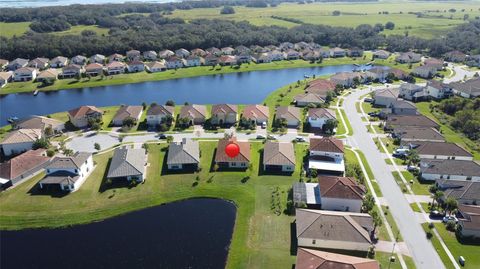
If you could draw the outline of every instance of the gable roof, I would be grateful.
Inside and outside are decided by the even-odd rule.
[[[423,127],[429,127],[438,128],[439,126],[436,122],[429,118],[423,115],[388,115],[386,122],[386,125],[390,127],[391,126],[395,126],[397,127],[402,126]]]
[[[373,223],[372,218],[369,214],[359,213],[343,212],[320,210],[300,209],[296,209],[296,224],[297,238],[301,238],[337,241],[372,244],[369,232],[373,230]]]
[[[206,118],[207,111],[206,106],[202,105],[186,105],[181,108],[181,109],[179,117],[182,118]]]
[[[98,63],[92,63],[88,64],[85,68],[85,70],[94,70],[103,69],[104,66],[102,64]]]
[[[46,163],[50,161],[50,157],[44,156],[46,149],[38,149],[36,150],[30,150],[24,153],[13,158],[6,162],[0,164],[0,178],[9,179],[14,179],[29,171]]]
[[[38,74],[37,79],[48,78],[57,78],[60,73],[61,72],[57,69],[51,68],[48,69],[43,71]]]
[[[74,156],[59,157],[55,157],[52,161],[47,167],[46,169],[80,169],[83,164],[92,156],[92,154],[87,152],[78,152],[73,155]]]
[[[77,118],[86,116],[86,115],[94,113],[98,113],[103,114],[103,111],[94,106],[81,106],[72,110],[68,111],[69,115],[73,118]]]
[[[416,106],[412,103],[408,101],[402,100],[396,100],[391,103],[391,107],[395,109],[412,109],[417,110]]]
[[[322,108],[310,108],[308,111],[308,117],[319,118],[336,119],[336,113],[332,109]]]
[[[168,149],[167,164],[171,165],[180,164],[198,164],[200,161],[200,154],[199,145],[198,141],[184,138],[180,143],[173,142],[170,144]]]
[[[320,95],[313,93],[302,93],[304,94],[299,94],[294,97],[294,99],[296,102],[315,103],[324,103],[325,101]]]
[[[249,162],[250,160],[250,143],[248,142],[243,142],[237,141],[237,137],[232,137],[230,138],[224,138],[219,140],[218,143],[215,156],[215,162]],[[234,143],[238,145],[240,149],[240,151],[238,155],[233,158],[229,157],[226,153],[225,150],[226,146],[231,143]]]
[[[347,199],[358,200],[362,200],[366,192],[365,188],[357,183],[355,178],[351,177],[345,177],[325,176],[321,176],[318,178],[321,197],[334,198]]]
[[[295,166],[295,154],[293,144],[289,142],[277,142],[267,141],[264,146],[263,159],[263,165],[291,165]]]
[[[422,141],[417,142],[411,142],[414,146],[419,145],[415,148],[419,155],[434,155],[455,156],[468,157],[472,157],[472,154],[466,150],[455,143],[444,142]]]
[[[211,110],[212,116],[213,114],[222,113],[237,113],[238,110],[237,105],[227,104],[215,104],[217,105],[213,105]]]
[[[278,106],[276,110],[276,117],[278,118],[293,119],[300,121],[301,119],[301,109],[297,107],[289,106]]]
[[[386,89],[382,89],[375,91],[375,97],[396,98],[395,99],[398,97],[399,93],[399,89],[397,88],[384,88]]]
[[[476,176],[480,175],[480,165],[474,161],[453,160],[435,159],[422,159],[420,167],[422,173],[428,174],[449,175],[457,175],[469,177],[470,176]]]
[[[141,148],[136,149],[130,148],[117,148],[114,152],[110,165],[107,176],[107,178],[111,178],[133,176],[143,175],[145,168],[147,157],[145,149]]]
[[[153,105],[149,107],[147,111],[147,115],[166,115],[173,116],[174,112],[174,107],[172,106],[157,105]]]
[[[251,119],[266,118],[268,119],[269,117],[269,108],[265,106],[261,105],[249,105],[244,108],[242,115],[244,118]]]
[[[152,61],[154,62],[150,62],[146,64],[145,64],[149,69],[160,68],[166,68],[165,64],[163,63],[165,62],[156,61]]]
[[[454,82],[449,84],[454,90],[465,93],[474,97],[476,97],[480,96],[480,78],[475,78],[466,81],[462,83],[463,82]]]
[[[436,185],[441,189],[442,189],[446,198],[451,197],[457,200],[469,200],[480,201],[480,182],[472,181],[464,181],[445,179],[436,179]]]
[[[113,121],[123,120],[129,117],[136,119],[138,119],[140,116],[143,110],[143,107],[141,106],[128,106],[122,105],[117,111],[114,117],[113,116]]]
[[[110,69],[111,68],[118,68],[125,67],[125,63],[117,61],[113,61],[109,63],[109,65],[108,63],[106,67]]]
[[[64,122],[54,119],[42,116],[31,116],[30,118],[24,119],[17,123],[17,127],[21,129],[38,129],[45,130],[45,128],[50,127],[54,129],[58,128],[60,126],[64,125]]]
[[[443,141],[445,140],[442,134],[434,128],[430,127],[418,127],[402,126],[404,127],[394,128],[393,133],[396,135],[401,137],[402,141],[404,140],[407,141],[412,140],[439,141]]]
[[[311,138],[310,141],[310,151],[323,151],[327,152],[344,153],[344,146],[342,141],[338,139],[331,137],[324,137],[322,138]]]
[[[295,267],[297,269],[380,269],[379,261],[363,258],[333,253],[310,249],[302,248],[298,248],[297,253],[297,257]]]
[[[42,130],[38,129],[19,129],[8,133],[0,144],[14,144],[19,143],[34,142],[42,137]]]

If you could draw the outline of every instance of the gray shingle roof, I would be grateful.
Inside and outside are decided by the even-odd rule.
[[[144,171],[144,167],[146,163],[146,152],[144,148],[139,149],[125,148],[117,148],[114,152],[107,176],[107,178],[113,178],[122,177],[143,175]]]
[[[429,159],[421,159],[421,172],[429,174],[450,175],[475,176],[480,175],[480,165],[473,161],[451,160]]]
[[[174,142],[169,145],[168,155],[167,160],[167,164],[171,165],[178,164],[198,164],[200,160],[200,154],[199,145],[198,141],[193,140],[189,139],[183,139],[182,143],[176,143]]]
[[[52,162],[46,169],[79,169],[82,165],[91,155],[91,153],[85,152],[77,152],[74,156],[66,157],[55,157]]]
[[[475,200],[480,201],[480,182],[468,181],[462,181],[442,179],[437,179],[436,183],[444,192],[445,197],[452,197],[458,200],[460,199],[469,200]]]

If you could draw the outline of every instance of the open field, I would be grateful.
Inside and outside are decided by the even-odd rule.
[[[93,25],[86,26],[84,25],[75,25],[77,26],[72,26],[70,30],[63,31],[59,32],[52,32],[52,34],[57,35],[80,35],[82,31],[86,30],[90,30],[93,31],[99,35],[108,35],[109,29],[105,28],[101,28],[97,26]]]
[[[20,22],[10,23],[0,22],[0,36],[9,38],[15,36],[19,36],[26,32],[29,28],[29,26],[31,22]]]
[[[380,23],[384,24],[389,21],[394,22],[396,26],[394,30],[385,30],[384,34],[404,34],[405,30],[411,35],[427,38],[439,37],[455,26],[464,23],[463,16],[467,13],[471,18],[480,15],[480,3],[473,1],[463,2],[442,2],[441,6],[437,3],[415,2],[397,2],[353,3],[317,3],[302,5],[291,3],[282,3],[276,7],[260,8],[234,7],[236,14],[226,15],[220,15],[220,8],[213,8],[182,10],[175,10],[171,16],[189,20],[201,18],[210,19],[226,19],[238,21],[246,20],[256,25],[274,25],[288,27],[292,27],[298,24],[283,20],[272,18],[272,16],[299,20],[304,23],[321,24],[333,26],[355,27],[361,24],[372,24]],[[427,15],[418,19],[417,14],[407,14],[410,12],[422,12]],[[333,16],[332,11],[341,11],[341,16]],[[452,8],[457,9],[454,13],[447,11]],[[378,14],[386,11],[390,14]]]

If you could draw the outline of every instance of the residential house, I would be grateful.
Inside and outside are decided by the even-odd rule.
[[[404,142],[404,143],[409,145],[410,149],[415,149],[421,159],[441,159],[464,160],[473,160],[473,155],[465,149],[454,143],[444,142],[422,141],[408,141]]]
[[[279,50],[274,50],[272,51],[267,53],[267,54],[271,61],[280,61],[285,60],[287,56],[286,53]],[[267,61],[269,60],[265,61],[263,62],[269,62]]]
[[[374,82],[385,82],[389,73],[389,69],[388,69],[381,67],[374,67],[370,69],[366,71],[365,70],[365,75],[367,78],[367,80]]]
[[[391,53],[385,50],[377,50],[373,52],[373,58],[376,59],[388,59],[390,57]]]
[[[353,47],[355,48],[352,48],[347,51],[347,55],[350,57],[362,57],[364,52],[363,50],[357,47]]]
[[[201,57],[199,56],[191,55],[186,58],[186,65],[187,67],[191,67],[200,66],[205,64],[205,60]]]
[[[360,83],[361,83],[361,80],[358,73],[354,72],[340,72],[330,77],[330,81],[334,82],[337,85],[341,85],[345,87],[349,87],[354,86],[355,82]]]
[[[390,68],[388,74],[392,74],[394,78],[400,80],[404,80],[410,76],[405,72],[402,70],[395,68]]]
[[[174,117],[174,107],[172,106],[156,105],[152,105],[148,108],[146,116],[147,124],[150,127],[155,127],[163,123],[166,119],[170,117],[173,119]]]
[[[29,62],[29,60],[21,58],[17,58],[11,62],[9,62],[7,66],[7,70],[12,71],[14,71],[20,68],[23,68],[27,66]]]
[[[4,72],[0,72],[0,88],[2,88],[8,84],[8,83],[12,81],[13,77],[13,71],[6,71]]]
[[[433,58],[429,57],[431,58],[427,58],[423,60],[424,65],[429,66],[434,68],[438,71],[443,70],[445,65],[445,63],[443,60],[435,58]]]
[[[317,106],[325,103],[325,99],[323,99],[320,95],[313,93],[305,93],[297,95],[294,98],[294,103],[299,107],[304,107],[309,105],[312,104]]]
[[[179,116],[179,118],[185,118],[189,119],[191,125],[197,125],[202,124],[206,121],[207,111],[206,106],[202,105],[184,105],[186,106],[182,106]]]
[[[217,57],[221,55],[222,51],[221,53],[221,50],[215,47],[209,47],[211,48],[207,48],[206,51],[209,55],[210,54],[217,56]]]
[[[194,171],[198,169],[200,161],[200,155],[199,142],[191,139],[183,138],[181,142],[174,142],[170,143],[168,150],[167,162],[167,166],[169,170],[190,170]]]
[[[127,68],[128,72],[132,73],[137,72],[141,72],[145,70],[145,66],[143,62],[139,60],[133,60],[127,64]]]
[[[446,61],[458,63],[462,63],[466,61],[467,55],[462,52],[458,51],[452,51],[445,53],[444,57]]]
[[[420,115],[388,115],[385,125],[384,130],[392,130],[396,128],[411,127],[422,127],[439,129],[439,125],[434,121],[426,116]]]
[[[121,74],[125,72],[126,65],[124,64],[126,63],[115,61],[111,61],[113,62],[109,62],[106,66],[106,70],[109,76],[110,75]]]
[[[207,54],[204,59],[205,63],[205,65],[212,66],[214,66],[218,64],[219,57],[214,54]]]
[[[115,115],[112,120],[112,125],[115,126],[122,126],[125,120],[128,118],[134,119],[137,123],[140,119],[143,111],[143,107],[141,106],[122,105],[117,111]]]
[[[266,141],[263,151],[263,167],[264,171],[279,172],[284,172],[293,173],[295,169],[295,153],[293,144],[290,142],[278,142]]]
[[[443,204],[449,197],[453,198],[457,200],[458,204],[466,204],[475,205],[480,202],[480,182],[472,181],[463,181],[443,179],[437,179],[435,183],[436,187],[443,192],[443,196],[440,199]]]
[[[335,89],[337,85],[335,82],[329,80],[323,79],[317,79],[308,83],[305,92],[310,93],[314,93],[320,96],[324,99],[326,98],[327,94],[330,90],[332,93]]]
[[[317,50],[322,58],[329,58],[331,57],[330,53],[330,49],[326,48],[318,48]]]
[[[480,206],[474,205],[458,205],[458,214],[460,217],[458,223],[459,227],[458,229],[461,236],[471,238],[480,239]]]
[[[215,156],[214,161],[216,165],[220,168],[236,168],[244,170],[248,168],[250,161],[250,143],[248,142],[238,141],[236,137],[227,138],[219,139],[217,148],[215,152]],[[227,155],[225,149],[227,145],[232,143],[238,145],[239,149],[239,154],[234,157],[233,158]]]
[[[131,181],[142,182],[146,179],[147,155],[145,148],[131,148],[123,147],[121,148],[116,148],[112,157],[107,175],[107,178],[113,182],[120,181]]]
[[[417,67],[412,70],[412,74],[417,77],[429,79],[434,77],[437,73],[437,66],[423,65],[418,67]]]
[[[243,53],[247,53],[250,54],[251,50],[247,47],[243,45],[238,45],[240,46],[235,47],[235,55],[239,55]]]
[[[72,110],[68,111],[68,116],[70,121],[72,125],[78,128],[83,128],[88,126],[89,125],[89,121],[94,120],[101,120],[103,115],[103,111],[94,106],[81,106]]]
[[[111,55],[108,58],[109,63],[116,61],[117,62],[122,62],[124,58],[124,56],[120,54],[116,53]]]
[[[389,107],[391,109],[391,113],[397,115],[416,115],[418,114],[416,106],[412,103],[408,101],[402,100],[396,100],[391,103]]]
[[[42,116],[30,116],[29,118],[23,119],[16,123],[15,124],[15,129],[39,129],[43,131],[44,133],[47,128],[51,129],[53,133],[61,133],[65,128],[65,123],[61,121],[55,119]]]
[[[47,58],[35,58],[28,63],[27,67],[30,67],[35,68],[41,70],[45,69],[48,67],[49,63],[49,59]]]
[[[90,76],[95,76],[103,74],[104,68],[104,67],[102,64],[98,63],[89,63],[85,68],[85,73]]]
[[[291,106],[280,106],[276,108],[276,113],[275,117],[276,121],[278,119],[285,120],[287,124],[287,127],[294,128],[295,128],[299,127],[302,120],[302,112],[300,108]]]
[[[60,68],[65,67],[68,63],[68,58],[63,56],[58,56],[54,58],[50,61],[50,67],[55,68]]]
[[[187,50],[183,48],[182,48],[175,50],[175,55],[178,57],[183,58],[187,58],[190,54],[191,53]]]
[[[434,128],[430,127],[420,127],[400,126],[402,127],[395,128],[392,132],[392,137],[397,138],[403,143],[407,143],[419,141],[444,142],[445,141],[444,137],[439,131]]]
[[[253,62],[258,63],[256,64],[263,63],[270,63],[272,60],[271,55],[268,53],[256,53],[258,54],[253,54],[252,57]]]
[[[286,51],[285,55],[285,59],[288,60],[295,60],[300,59],[300,54],[299,52],[292,49],[287,51]]]
[[[167,59],[175,55],[175,53],[173,51],[169,50],[163,50],[158,53],[158,57],[161,59]]]
[[[105,56],[100,54],[96,54],[92,56],[91,56],[89,60],[90,62],[90,64],[95,63],[97,63],[103,65],[105,62]]]
[[[294,49],[298,51],[302,51],[306,49],[310,49],[311,48],[309,44],[306,42],[303,41],[295,43],[293,49]]]
[[[414,102],[423,100],[426,98],[423,86],[415,85],[417,84],[408,83],[404,83],[400,85],[398,98],[399,97],[400,97],[406,100],[413,101],[415,101]]]
[[[318,179],[319,184],[318,184],[320,196],[321,210],[341,211],[356,212],[360,213],[362,209],[363,199],[366,193],[365,187],[357,183],[356,179],[352,177],[321,176]]]
[[[245,107],[242,114],[242,118],[244,118],[256,124],[260,124],[268,122],[269,118],[269,109],[267,106],[259,105],[249,105]]]
[[[337,47],[330,49],[330,54],[332,58],[339,57],[345,57],[346,55],[346,51],[344,49]]]
[[[217,104],[212,106],[211,113],[211,123],[215,125],[232,125],[236,123],[238,118],[238,109],[237,105],[225,104]]]
[[[321,57],[320,52],[318,51],[310,50],[306,50],[302,52],[301,57],[303,59],[306,61],[315,61],[320,59]]]
[[[463,82],[454,82],[449,84],[454,94],[461,96],[465,98],[475,98],[480,96],[480,78],[474,78]]]
[[[380,269],[379,262],[375,260],[346,255],[339,254],[304,248],[297,248],[297,255],[295,269],[324,269],[335,268],[368,269]]]
[[[59,75],[63,78],[65,78],[80,77],[85,71],[86,70],[82,66],[75,64],[70,64],[68,65],[62,69],[62,73]]]
[[[236,55],[236,57],[237,63],[248,63],[252,61],[252,57],[250,53],[251,52],[242,52]]]
[[[221,51],[223,55],[233,55],[233,54],[235,50],[231,47],[223,47],[225,48],[221,48]]]
[[[35,142],[43,137],[42,134],[42,130],[38,129],[20,129],[18,130],[12,131],[8,133],[0,144],[0,148],[1,147],[5,156],[9,156],[18,154],[26,151],[31,150]]]
[[[296,209],[296,226],[297,246],[302,247],[328,249],[333,249],[341,251],[358,251],[367,252],[373,244],[372,241],[374,227],[372,218],[369,214],[359,213],[345,212],[318,210],[304,209]]]
[[[43,71],[42,71],[37,75],[36,80],[38,82],[48,81],[52,81],[57,80],[61,71],[58,69],[50,68]]]
[[[401,54],[397,56],[395,60],[396,61],[400,63],[417,63],[421,61],[422,56],[419,54],[412,52],[408,52],[404,53],[399,53]]]
[[[467,58],[466,65],[472,67],[480,67],[480,54],[476,54],[478,55],[469,55]]]
[[[375,106],[390,107],[391,104],[397,100],[399,93],[399,89],[397,88],[384,88],[386,89],[381,89],[374,92],[374,101],[373,103]]]
[[[130,50],[126,52],[126,57],[129,61],[133,61],[140,60],[141,54],[141,52],[137,50]]]
[[[147,61],[156,61],[158,57],[158,56],[157,52],[150,50],[151,51],[147,51],[143,52],[143,59]]]
[[[53,188],[58,188],[63,191],[73,192],[79,189],[85,181],[90,173],[94,170],[94,164],[92,154],[85,152],[78,152],[74,155],[69,157],[55,157],[49,165],[45,169],[46,175],[39,183],[40,189]]]
[[[14,72],[14,81],[18,82],[19,81],[31,81],[36,79],[37,73],[38,72],[37,69],[29,67],[23,67],[16,69]]]
[[[310,138],[309,156],[308,165],[309,169],[316,169],[319,174],[325,174],[338,175],[342,176],[345,170],[344,155],[344,146],[342,141],[332,137],[326,137],[322,138]]]
[[[71,58],[71,63],[74,64],[82,66],[86,64],[87,60],[88,59],[84,56],[80,55],[77,55]]]
[[[250,46],[250,48],[251,52],[256,53],[266,53],[271,51],[271,49],[267,47],[262,47],[257,45],[254,45]]]
[[[186,64],[186,63],[185,59],[175,56],[170,56],[166,61],[166,65],[167,69],[176,69],[184,67]]]
[[[284,42],[279,45],[279,49],[283,51],[288,51],[286,50],[292,49],[294,48],[294,44],[290,42]]]
[[[439,179],[473,181],[480,181],[480,166],[477,162],[473,161],[462,160],[442,159],[422,159],[420,163],[420,169],[421,177],[425,180],[429,180],[433,181]]]
[[[218,64],[222,66],[232,66],[237,64],[237,61],[235,56],[227,55],[223,55],[218,58]]]
[[[337,120],[336,118],[336,114],[334,110],[325,108],[310,108],[308,111],[307,121],[309,124],[311,128],[318,128],[322,129],[324,124],[329,120]]]
[[[195,56],[204,57],[207,55],[207,52],[202,49],[198,48],[194,49],[190,51],[191,55]]]
[[[8,66],[9,62],[8,60],[4,59],[0,59],[0,71],[6,70],[4,69]]]
[[[37,149],[35,150],[30,150],[7,161],[0,164],[0,179],[8,180],[10,185],[14,186],[30,178],[34,175],[41,171],[50,162],[51,158],[46,155],[46,149]]]
[[[452,90],[449,85],[443,83],[439,81],[433,80],[428,80],[426,86],[424,89],[425,93],[431,98],[438,100],[448,97],[452,94]]]
[[[149,72],[153,73],[158,72],[162,72],[167,70],[167,67],[165,63],[165,60],[161,60],[163,61],[156,61],[150,62],[146,64],[145,65],[146,70]]]

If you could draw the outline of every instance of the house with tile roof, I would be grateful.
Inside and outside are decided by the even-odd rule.
[[[418,114],[417,109],[417,107],[412,103],[411,102],[399,99],[392,102],[388,108],[390,109],[391,113],[391,114],[400,115],[416,115]]]
[[[473,238],[480,239],[480,206],[474,205],[458,205],[458,214],[461,216],[458,220],[459,229],[458,227],[459,232],[462,237]]]
[[[7,64],[7,70],[12,71],[14,71],[20,68],[25,67],[28,65],[29,61],[28,59],[18,58],[15,59]]]
[[[5,137],[0,143],[0,147],[1,147],[5,156],[9,156],[21,153],[32,149],[34,143],[39,139],[43,138],[42,130],[38,129],[18,129],[20,130],[15,130],[8,133]]]
[[[30,67],[35,68],[41,70],[45,69],[48,67],[49,63],[49,59],[48,58],[38,57],[40,58],[36,58],[30,61],[27,66]]]
[[[0,179],[4,179],[10,181],[10,185],[16,185],[30,178],[43,170],[43,168],[49,164],[51,158],[46,155],[46,149],[37,149],[35,150],[30,150],[7,161],[0,164]]]
[[[422,55],[416,53],[409,51],[411,52],[400,53],[395,59],[396,62],[403,63],[417,63],[421,61],[421,59]]]
[[[124,73],[126,68],[126,64],[122,62],[116,61],[110,61],[106,66],[106,70],[108,74],[109,75],[113,75],[120,74]]]
[[[125,119],[130,118],[134,119],[137,123],[140,119],[143,111],[143,107],[142,106],[138,106],[122,105],[117,111],[112,120],[112,125],[115,126],[122,126]]]
[[[190,121],[190,125],[199,125],[204,123],[206,119],[207,114],[207,110],[206,106],[202,105],[198,105],[192,104],[194,105],[188,105],[182,106],[181,110],[180,111],[179,118],[185,118],[189,120]]]
[[[14,71],[14,75],[13,80],[17,82],[22,81],[33,81],[35,80],[38,73],[38,70],[34,68],[28,67],[22,67],[20,68],[19,68]]]
[[[437,129],[430,127],[411,127],[407,126],[405,127],[400,127],[393,129],[392,133],[392,137],[400,139],[400,143],[408,143],[420,141],[442,142],[446,141],[444,137]]]
[[[101,120],[103,115],[103,111],[94,106],[81,106],[79,107],[68,111],[68,115],[69,119],[73,126],[77,127],[78,128],[84,128],[88,126],[90,120]]]
[[[65,123],[61,121],[54,119],[42,116],[31,116],[29,117],[21,120],[15,124],[15,128],[18,129],[39,129],[43,131],[48,128],[51,128],[54,133],[58,133],[62,132],[65,128]]]
[[[169,170],[189,170],[194,171],[198,169],[200,161],[200,153],[199,142],[191,139],[183,138],[181,142],[172,142],[169,146],[167,156],[167,166]]]
[[[52,81],[57,80],[61,72],[59,69],[50,68],[40,72],[36,77],[36,81],[38,82],[49,81],[49,80]]]
[[[325,99],[320,96],[320,95],[313,93],[301,93],[303,94],[299,94],[294,97],[294,103],[299,107],[304,107],[310,105],[310,104],[315,105],[320,105],[325,103]]]
[[[297,256],[296,260],[295,269],[332,269],[336,268],[341,269],[380,269],[379,262],[375,260],[340,254],[305,248],[297,248]]]
[[[98,63],[103,65],[105,61],[105,59],[106,59],[104,55],[98,54],[94,54],[96,55],[92,55],[89,59],[90,63]]]
[[[394,102],[398,99],[399,92],[399,88],[384,88],[386,89],[381,89],[374,92],[374,100],[373,104],[377,106],[388,107]]]
[[[116,53],[113,54],[108,57],[109,64],[111,62],[117,61],[118,62],[122,62],[124,60],[124,56],[120,54]]]
[[[321,210],[357,212],[361,212],[364,196],[366,193],[366,188],[358,183],[355,178],[351,177],[322,176],[318,178],[319,185]]]
[[[480,164],[474,161],[463,160],[441,159],[421,159],[420,164],[420,174],[423,179],[426,180],[434,181],[438,179],[457,180],[476,181],[480,181]]]
[[[159,52],[158,55],[160,59],[166,59],[170,57],[175,55],[175,53],[173,51],[169,50],[163,50]]]
[[[299,247],[315,248],[366,252],[373,245],[372,240],[374,227],[372,218],[369,214],[346,212],[319,210],[303,209],[296,209],[296,229],[297,243]]]
[[[309,169],[316,169],[318,172],[318,174],[323,174],[338,175],[342,176],[345,170],[344,155],[344,146],[342,141],[338,139],[331,137],[325,137],[321,138],[310,138],[309,156],[308,165]]]
[[[142,61],[138,60],[134,60],[127,63],[127,68],[128,72],[132,73],[137,72],[141,72],[145,70],[145,65]]]
[[[141,56],[141,52],[137,50],[131,49],[133,50],[130,50],[126,52],[126,56],[129,61],[139,60]]]
[[[68,65],[62,69],[62,72],[60,76],[63,78],[67,78],[78,77],[85,72],[85,70],[83,66],[75,64],[70,64]]]
[[[443,196],[439,199],[444,203],[449,197],[453,198],[458,201],[459,204],[471,204],[475,205],[480,203],[480,181],[464,181],[444,179],[438,179],[434,182],[436,187],[443,192]]]
[[[50,66],[53,68],[61,68],[67,65],[68,63],[68,58],[63,56],[58,56],[54,58],[50,61]]]
[[[374,58],[383,59],[388,59],[390,56],[391,55],[390,52],[383,50],[377,50],[373,52],[373,58],[376,59]]]
[[[54,188],[62,191],[73,192],[79,189],[93,170],[94,170],[94,164],[92,154],[85,152],[76,152],[73,156],[61,157],[55,157],[45,169],[46,175],[43,179],[39,181],[39,185],[40,189],[47,189]]]
[[[167,70],[167,68],[165,64],[165,60],[161,60],[163,61],[156,61],[150,62],[146,64],[145,65],[146,70],[149,72],[153,73],[158,72],[162,72]]]
[[[259,105],[249,105],[245,107],[242,113],[242,117],[255,123],[256,124],[261,124],[264,122],[268,122],[269,118],[269,109],[267,106]]]
[[[123,147],[121,148],[116,148],[112,157],[107,175],[107,178],[113,181],[130,181],[143,182],[146,177],[147,155],[145,148],[133,148]]]
[[[413,141],[402,144],[407,146],[411,149],[416,150],[420,158],[424,159],[428,159],[461,160],[473,160],[473,155],[468,151],[462,147],[455,143],[445,142],[423,141]]]
[[[409,127],[415,127],[434,128],[438,130],[440,126],[436,122],[429,118],[423,115],[399,115],[389,114],[386,119],[384,130],[390,131],[396,128]]]
[[[150,50],[151,51],[147,51],[143,52],[143,59],[147,61],[153,61],[157,60],[158,56],[157,52]]]
[[[71,58],[71,63],[74,64],[82,66],[86,64],[87,61],[87,57],[81,55],[77,55]]]
[[[236,137],[227,137],[219,140],[215,154],[214,163],[220,167],[218,168],[230,168],[246,170],[249,165],[251,156],[250,153],[250,142],[238,141]],[[238,145],[240,150],[238,155],[232,158],[226,154],[225,150],[226,146],[231,143],[235,143],[234,144]]]
[[[217,104],[212,106],[211,111],[211,123],[215,125],[232,125],[236,123],[238,118],[238,107],[237,105],[227,104]]]
[[[93,63],[88,64],[85,68],[85,73],[90,76],[97,76],[103,74],[104,68],[104,67],[102,64],[93,62],[95,63]]]
[[[475,98],[480,96],[480,78],[474,78],[468,80],[464,82],[454,82],[449,84],[454,94],[461,96],[465,98]]]
[[[302,120],[302,113],[300,108],[291,106],[280,106],[276,108],[275,120],[279,119],[284,120],[287,122],[287,127],[293,128],[297,128]]]
[[[154,104],[155,105],[152,105],[148,108],[146,116],[147,124],[150,127],[155,127],[163,123],[166,119],[170,117],[173,119],[174,117],[174,107],[170,106]]]
[[[7,85],[7,84],[13,80],[13,71],[6,71],[4,72],[0,72],[0,88],[2,88]]]
[[[263,153],[263,167],[264,171],[279,172],[284,172],[293,173],[295,169],[295,164],[296,162],[295,157],[295,153],[293,144],[289,142],[277,142],[267,141],[264,146]]]
[[[336,113],[334,110],[326,108],[311,108],[308,110],[307,117],[307,121],[310,125],[311,128],[319,128],[321,129],[325,123],[329,120],[336,120]]]

